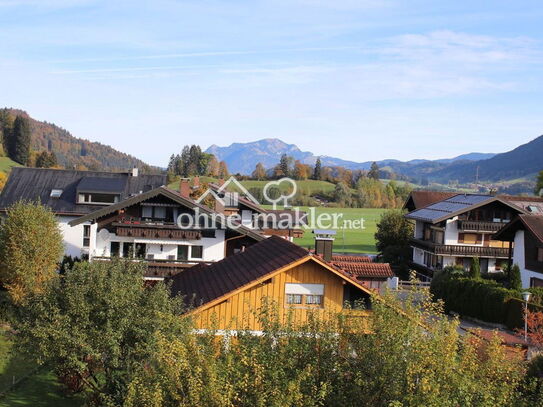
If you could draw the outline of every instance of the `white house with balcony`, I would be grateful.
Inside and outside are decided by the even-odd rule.
[[[510,221],[516,215],[525,212],[522,208],[499,197],[489,195],[469,194],[458,194],[405,214],[406,218],[414,221],[414,234],[411,244],[413,251],[413,266],[429,273],[447,266],[458,265],[468,269],[474,256],[479,258],[482,273],[500,271],[512,254],[513,244],[494,239],[494,234]]]

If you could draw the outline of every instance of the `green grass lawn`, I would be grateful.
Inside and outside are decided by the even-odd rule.
[[[13,347],[13,341],[14,337],[4,328],[0,328],[0,393],[9,388],[15,378],[16,380],[27,375],[35,369],[36,365],[15,353]]]
[[[19,166],[21,165],[11,160],[10,158],[6,157],[0,157],[0,172],[9,172],[10,169],[15,166]]]
[[[6,395],[4,399],[0,399],[0,407],[14,407],[21,406],[44,407],[76,407],[83,406],[84,402],[82,396],[77,396],[73,397],[64,395],[61,390],[61,386],[56,379],[55,375],[51,371],[43,370],[30,377],[19,385],[11,392]]]
[[[374,234],[376,231],[376,225],[379,220],[381,215],[387,209],[359,208],[331,208],[319,207],[314,209],[317,216],[322,213],[338,213],[343,215],[342,220],[353,220],[364,219],[364,229],[353,229],[337,230],[337,233],[334,244],[334,252],[376,254]],[[311,229],[306,229],[303,238],[294,239],[296,243],[305,248],[314,248],[314,236]],[[301,207],[300,210],[309,211],[308,207]]]
[[[13,347],[15,337],[4,328],[0,328],[0,394],[8,389],[15,377],[16,380],[31,374],[3,397],[0,397],[0,407],[32,406],[55,407],[72,407],[82,406],[82,398],[67,397],[62,394],[60,386],[55,377],[51,372],[44,369],[37,371],[34,363],[15,353]]]

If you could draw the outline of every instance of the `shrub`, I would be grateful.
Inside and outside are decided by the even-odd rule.
[[[471,261],[471,265],[469,273],[470,278],[475,279],[479,279],[481,278],[480,265],[479,258],[477,257],[473,257]]]
[[[521,276],[519,267],[517,264],[513,265],[509,273],[509,287],[512,289],[517,290],[521,290],[522,288]]]
[[[434,299],[442,299],[445,304],[445,309],[447,312],[454,311],[462,315],[480,319],[488,322],[501,323],[505,323],[507,312],[507,301],[512,298],[516,298],[521,294],[514,290],[510,290],[503,287],[494,281],[488,280],[468,278],[462,277],[450,270],[444,270],[435,274],[430,289]]]

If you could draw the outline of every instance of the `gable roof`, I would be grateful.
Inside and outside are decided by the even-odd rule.
[[[493,202],[499,202],[522,214],[524,210],[517,206],[496,196],[476,194],[456,194],[455,196],[445,199],[425,207],[406,214],[405,217],[409,219],[425,221],[433,223],[437,223],[450,218]]]
[[[212,215],[219,215],[218,213],[204,205],[198,203],[190,198],[184,197],[179,193],[164,186],[161,186],[150,191],[139,194],[112,205],[103,207],[69,222],[69,226],[75,226],[82,223],[100,218],[113,213],[119,210],[139,203],[159,195],[163,195],[177,203],[190,209],[198,209],[203,214]],[[248,236],[258,241],[265,239],[261,234],[242,225],[237,225],[235,230],[241,234]],[[221,217],[217,216],[217,219],[222,227],[228,226],[223,222]]]
[[[209,265],[197,265],[172,277],[172,294],[185,296],[185,302],[193,304],[196,309],[202,307],[208,308],[241,290],[246,289],[267,279],[278,273],[308,261],[314,261],[369,294],[374,294],[359,283],[352,280],[349,276],[309,253],[306,249],[277,236],[272,236],[247,248],[244,252],[227,257],[220,261]]]
[[[509,202],[527,212],[528,213],[536,215],[543,216],[543,197],[527,196],[498,195],[498,197],[505,201]]]
[[[493,237],[493,239],[506,241],[513,240],[515,235],[518,230],[528,230],[538,239],[540,243],[543,243],[543,216],[524,214],[520,214],[510,222],[499,230]]]
[[[427,206],[440,201],[452,197],[458,194],[455,192],[431,191],[419,190],[417,191],[412,191],[409,195],[403,206],[403,209],[406,209],[410,212]]]
[[[103,172],[17,167],[13,167],[7,182],[0,196],[0,210],[4,210],[20,200],[34,201],[38,200],[57,214],[62,214],[78,216],[90,213],[96,210],[100,205],[77,204],[77,189],[82,185],[86,188],[100,188],[100,191],[110,192],[112,188],[121,195],[121,199],[126,199],[132,195],[158,187],[165,184],[167,180],[165,175],[154,175],[144,174],[133,176],[126,172]],[[53,189],[63,190],[59,198],[50,197]]]
[[[389,278],[395,276],[389,263],[380,263],[353,261],[336,261],[332,260],[332,264],[356,278]]]

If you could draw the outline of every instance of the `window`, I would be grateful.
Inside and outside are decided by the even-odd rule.
[[[119,201],[119,195],[114,194],[96,193],[79,193],[78,198],[78,203],[84,203],[107,204],[111,204],[115,203]]]
[[[149,206],[143,206],[142,209],[142,217],[145,218],[152,218],[153,216],[152,210],[153,208]]]
[[[62,194],[63,190],[61,189],[52,189],[51,192],[50,197],[53,198],[60,198],[60,197]]]
[[[319,307],[323,305],[324,284],[309,284],[287,283],[285,285],[286,303],[289,305],[304,305],[310,307]]]
[[[309,305],[321,305],[322,303],[322,295],[308,295],[304,298],[306,299],[306,304]]]
[[[293,305],[293,304],[297,305],[301,305],[302,303],[302,295],[296,294],[287,294],[287,304],[289,304]]]
[[[166,217],[166,208],[164,207],[155,207],[154,210],[154,218],[159,219],[165,219]]]
[[[543,248],[538,248],[537,251],[537,261],[539,262],[543,262]]]
[[[116,257],[120,256],[120,242],[111,242],[110,245],[110,256],[116,256]]]
[[[183,261],[187,261],[188,259],[188,247],[190,246],[184,245],[179,245],[177,249],[177,260]]]
[[[203,257],[203,246],[191,246],[191,258],[195,258],[200,259]]]
[[[90,245],[90,241],[91,225],[83,225],[83,247],[89,247]]]
[[[206,229],[202,231],[202,237],[207,238],[214,238],[216,237],[215,230],[213,229]]]

